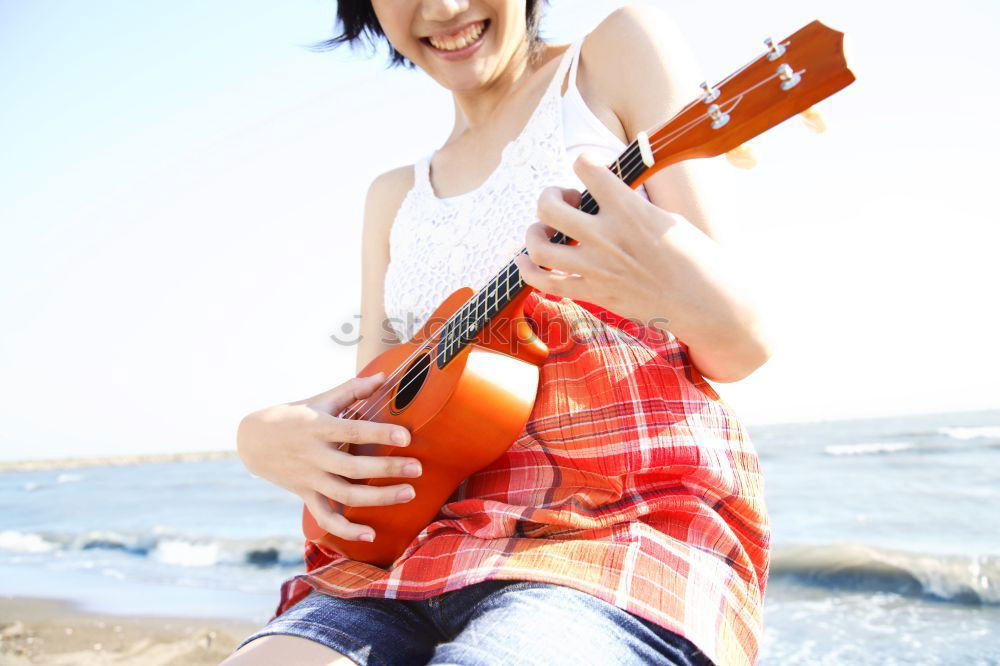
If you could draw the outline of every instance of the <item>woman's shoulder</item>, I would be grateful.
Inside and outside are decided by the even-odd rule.
[[[669,14],[655,7],[629,5],[614,10],[584,38],[580,54],[581,84],[585,96],[610,109],[617,115],[630,141],[638,131],[666,120],[671,109],[678,110],[697,95],[698,85],[702,80],[700,68],[681,30]]]
[[[379,175],[372,182],[369,188],[369,196],[375,195],[381,197],[399,198],[412,188],[414,183],[414,164],[394,168]]]
[[[387,237],[393,221],[406,194],[413,186],[415,181],[414,172],[414,165],[406,165],[392,169],[381,174],[374,179],[368,189],[365,206],[365,228],[376,235]]]

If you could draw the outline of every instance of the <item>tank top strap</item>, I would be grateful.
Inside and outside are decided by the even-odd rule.
[[[583,42],[583,37],[569,46],[564,54],[555,74],[549,85],[551,90],[561,91],[562,85],[566,78],[567,67],[570,71],[569,87],[575,86],[575,79],[578,63],[580,50]]]
[[[434,153],[433,152],[414,162],[414,188],[426,189],[430,189],[429,173],[430,163]]]
[[[568,50],[570,54],[569,60],[570,60],[569,78],[568,82],[567,95],[571,89],[576,89],[577,83],[577,75],[582,47],[585,36],[574,42]]]

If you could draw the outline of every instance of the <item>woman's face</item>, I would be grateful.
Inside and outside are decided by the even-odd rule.
[[[482,87],[501,75],[526,40],[526,0],[372,0],[372,5],[384,33],[395,49],[445,87],[454,91],[471,91]]]

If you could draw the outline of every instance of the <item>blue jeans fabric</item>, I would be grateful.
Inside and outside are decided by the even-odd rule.
[[[489,580],[420,601],[365,598],[341,599],[314,591],[263,628],[245,639],[240,646],[265,635],[291,635],[310,639],[336,650],[363,666],[434,665],[493,666],[510,664],[543,666],[602,664],[660,664],[672,666],[711,666],[712,662],[691,642],[677,634],[638,617],[600,599],[568,587],[543,582]]]

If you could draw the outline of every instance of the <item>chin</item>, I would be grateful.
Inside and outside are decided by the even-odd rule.
[[[459,93],[472,92],[485,86],[488,80],[486,76],[481,75],[477,72],[470,72],[465,75],[460,75],[433,77],[441,86],[452,92]]]

